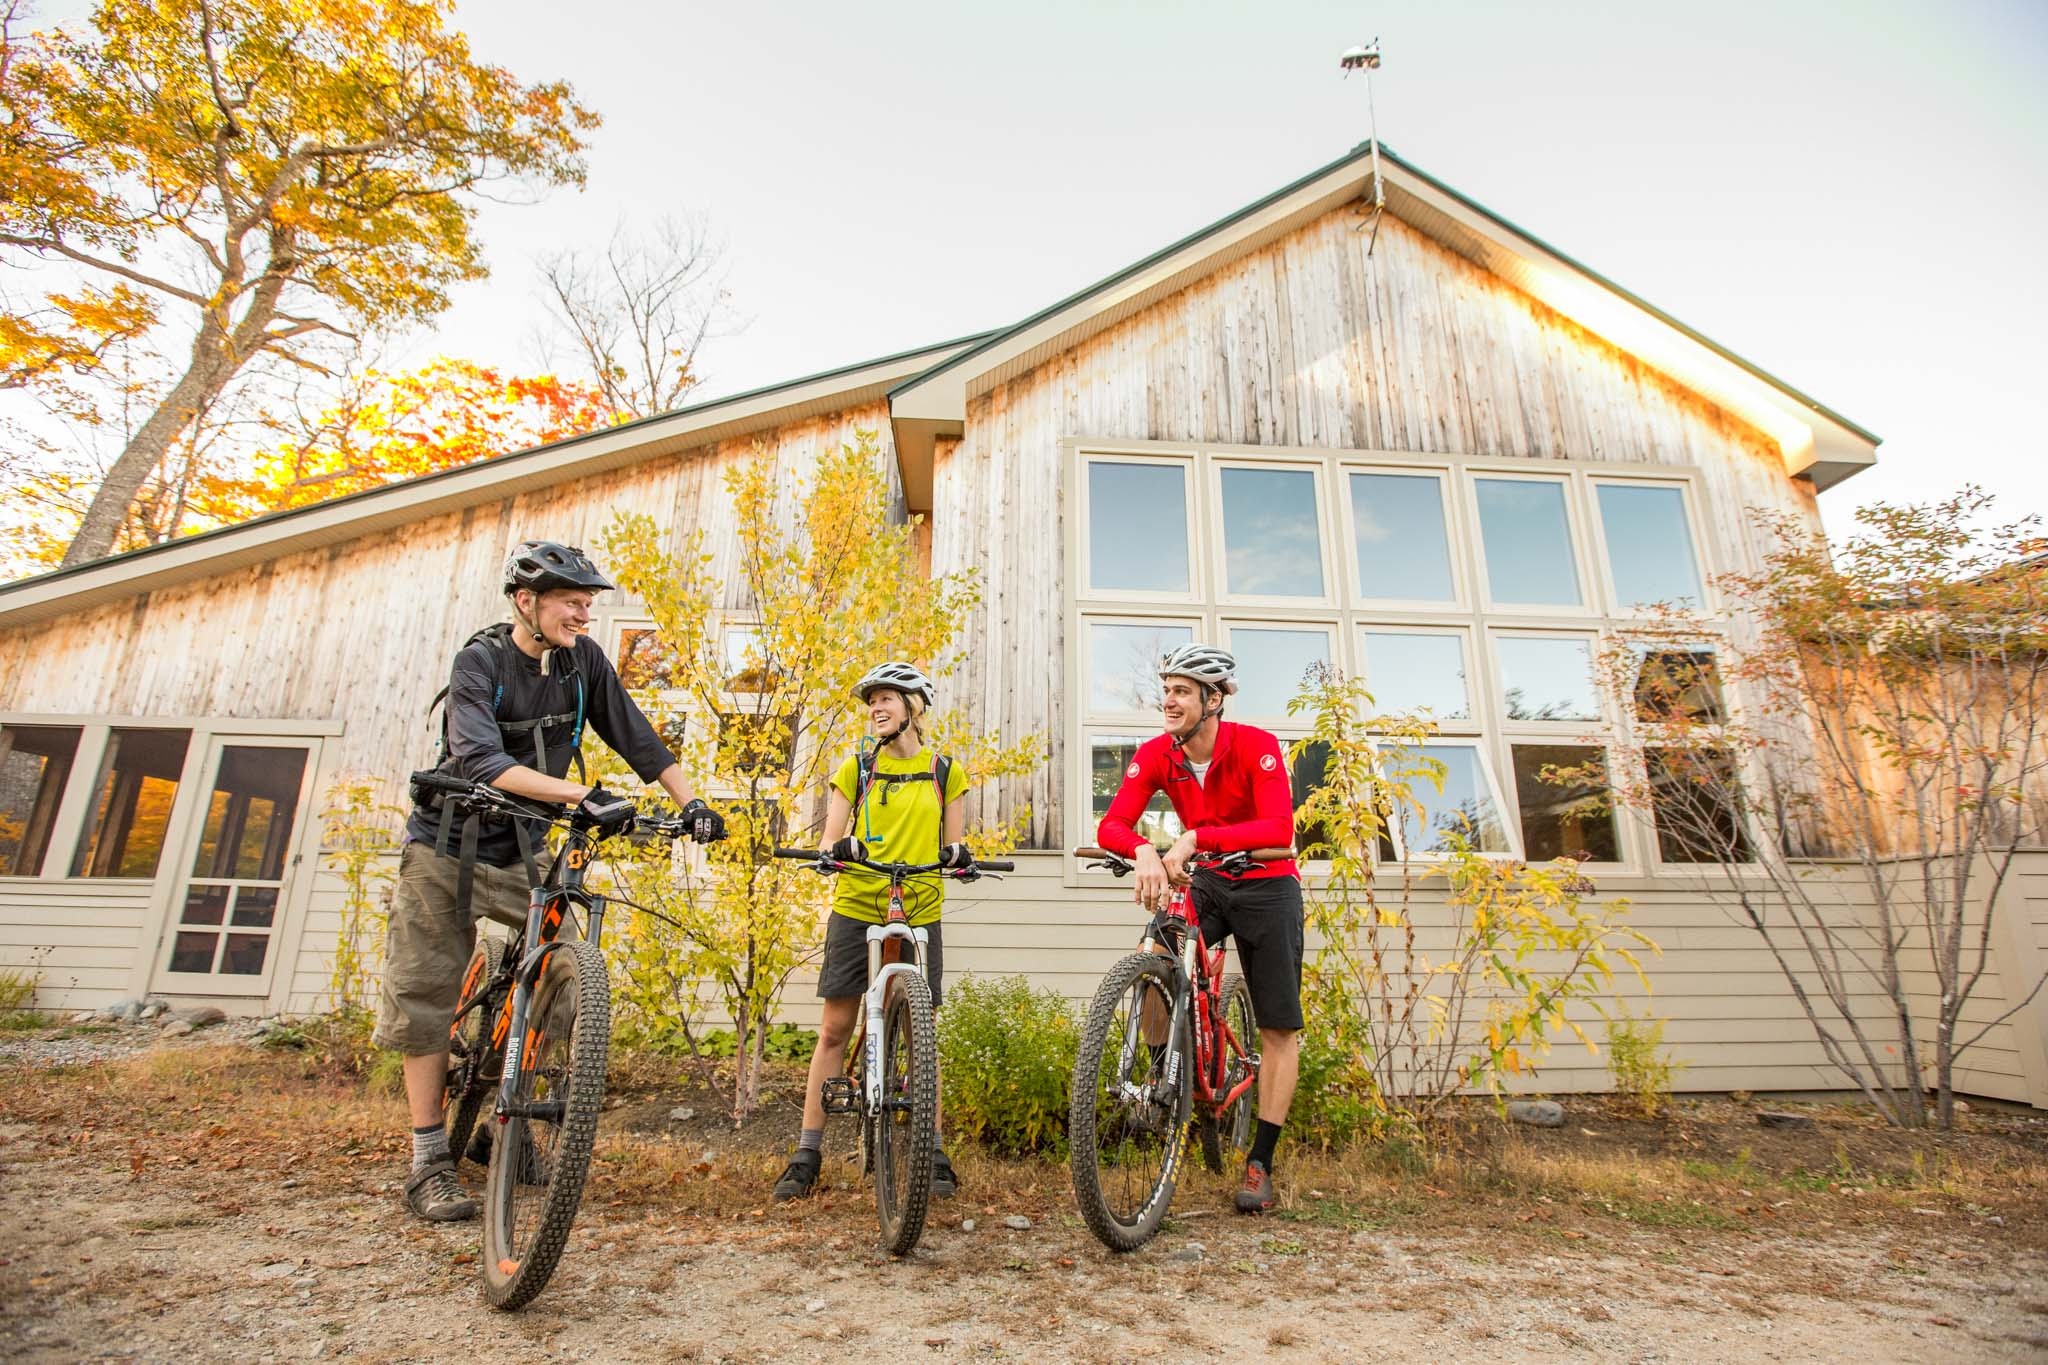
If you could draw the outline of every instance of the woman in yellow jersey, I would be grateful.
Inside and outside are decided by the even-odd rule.
[[[921,721],[936,697],[932,681],[910,663],[889,662],[871,669],[855,686],[855,694],[868,709],[869,735],[834,775],[823,835],[826,852],[840,861],[861,858],[877,863],[939,863],[949,868],[967,868],[973,860],[964,843],[966,778],[963,770],[925,747]],[[824,1118],[821,1084],[842,1071],[844,1053],[867,985],[866,926],[882,922],[887,910],[887,882],[857,873],[838,877],[817,990],[823,1002],[818,1039],[810,1065],[799,1146],[772,1192],[777,1202],[810,1194],[821,1166]],[[905,883],[905,903],[911,925],[928,929],[927,971],[934,1008],[941,1003],[943,955],[940,927],[944,879],[926,873]],[[957,1181],[943,1148],[934,1157],[932,1193],[942,1197],[954,1195]]]

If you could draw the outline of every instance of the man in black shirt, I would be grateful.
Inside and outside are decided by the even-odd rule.
[[[515,621],[479,632],[456,654],[447,695],[440,771],[543,803],[579,807],[600,829],[630,821],[633,807],[624,797],[566,777],[586,725],[629,764],[641,781],[661,784],[693,826],[700,843],[724,837],[723,820],[694,795],[678,764],[625,689],[606,655],[587,634],[594,595],[613,586],[582,551],[550,542],[522,542],[506,561],[503,584]],[[401,1051],[414,1140],[413,1170],[405,1184],[405,1203],[419,1217],[439,1222],[475,1217],[477,1207],[455,1179],[442,1113],[450,1025],[464,970],[474,949],[474,912],[515,925],[524,922],[539,829],[520,829],[510,820],[485,820],[461,829],[466,818],[417,803],[408,821],[390,920],[375,1043]]]

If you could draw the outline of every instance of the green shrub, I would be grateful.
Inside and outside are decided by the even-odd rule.
[[[779,1023],[769,1027],[764,1044],[766,1058],[808,1063],[816,1044],[817,1032],[789,1023]],[[722,1058],[732,1058],[737,1050],[737,1037],[732,1029],[719,1029],[700,1034],[695,1040],[697,1055]],[[677,1037],[675,1043],[682,1044],[680,1048],[650,1034],[637,1040],[644,1046],[663,1051],[687,1049],[687,1040]]]
[[[1673,1078],[1683,1065],[1660,1055],[1666,1020],[1654,1017],[1638,1020],[1622,1007],[1616,1015],[1609,1018],[1607,1026],[1608,1060],[1616,1094],[1628,1102],[1645,1118],[1657,1117],[1670,1102]]]
[[[40,980],[40,970],[0,969],[0,1030],[13,1031],[33,1030],[48,1027],[53,1021],[50,1015],[33,1007]]]
[[[1070,1083],[1078,1042],[1078,1024],[1069,1002],[1049,990],[1033,989],[1023,976],[995,979],[964,978],[948,987],[939,1022],[943,1117],[949,1136],[974,1141],[1003,1155],[1064,1154]]]

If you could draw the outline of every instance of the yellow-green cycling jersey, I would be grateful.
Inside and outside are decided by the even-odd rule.
[[[861,761],[851,755],[836,772],[832,784],[852,804],[852,818],[847,833],[862,840],[870,860],[879,863],[929,863],[937,861],[943,840],[943,810],[938,789],[935,756],[928,749],[906,760],[883,752],[875,756],[873,778],[861,792]],[[879,923],[886,917],[889,893],[885,878],[853,870],[838,876],[833,911],[864,923]],[[941,918],[944,880],[934,872],[909,878],[904,887],[905,908],[913,925],[928,924]],[[962,764],[946,764],[944,803],[958,802],[967,792],[967,779]]]

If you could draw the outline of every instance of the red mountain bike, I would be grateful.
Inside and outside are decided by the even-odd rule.
[[[1225,950],[1203,942],[1189,884],[1173,888],[1166,907],[1152,916],[1138,949],[1114,965],[1094,995],[1083,1030],[1072,1081],[1069,1131],[1072,1178],[1079,1207],[1091,1231],[1112,1251],[1134,1251],[1153,1238],[1165,1218],[1178,1180],[1192,1116],[1206,1165],[1215,1173],[1225,1170],[1226,1147],[1233,1156],[1250,1145],[1260,1056],[1249,1049],[1258,1037],[1249,987],[1239,974],[1224,975]],[[1196,875],[1240,876],[1263,866],[1260,860],[1292,857],[1290,850],[1269,849],[1220,855],[1197,853],[1189,866]],[[1122,877],[1135,870],[1131,861],[1096,847],[1083,847],[1075,854]]]

